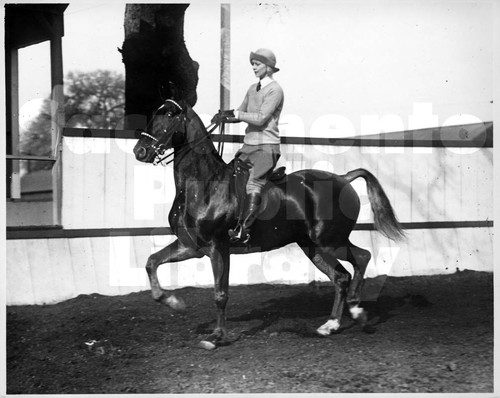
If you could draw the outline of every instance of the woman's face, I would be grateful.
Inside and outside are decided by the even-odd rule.
[[[260,79],[264,78],[267,75],[268,71],[268,66],[263,63],[257,60],[252,60],[251,64],[256,77]]]

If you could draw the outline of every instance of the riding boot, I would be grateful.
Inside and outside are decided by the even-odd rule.
[[[228,232],[231,242],[241,241],[245,244],[249,242],[250,238],[250,228],[254,222],[258,213],[261,202],[261,194],[257,192],[253,192],[248,194],[246,202],[246,207],[243,218],[241,217],[235,229],[230,229]]]

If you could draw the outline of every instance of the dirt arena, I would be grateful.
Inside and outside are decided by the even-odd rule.
[[[327,338],[315,335],[315,329],[326,321],[331,308],[333,288],[327,284],[293,285],[256,285],[231,287],[228,308],[228,325],[233,344],[210,351],[198,348],[197,344],[210,330],[216,320],[212,289],[184,288],[175,292],[188,303],[189,311],[183,316],[151,300],[149,291],[115,297],[87,295],[54,305],[7,307],[7,390],[8,394],[173,393],[382,393],[409,392],[484,393],[493,391],[493,274],[464,271],[445,276],[367,279],[363,305],[369,312],[371,333],[364,332],[345,315],[340,332]]]

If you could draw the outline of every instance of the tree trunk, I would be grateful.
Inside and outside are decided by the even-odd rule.
[[[127,4],[124,23],[125,37],[122,50],[123,61],[125,65],[125,103],[126,129],[144,128],[144,120],[149,120],[153,112],[168,98],[174,96],[178,100],[185,100],[193,107],[197,100],[196,88],[198,81],[198,63],[192,60],[185,45],[183,28],[184,22],[184,14],[189,4]],[[175,85],[176,91],[172,92],[171,82]]]

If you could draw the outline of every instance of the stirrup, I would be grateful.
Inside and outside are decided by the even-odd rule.
[[[244,231],[244,229],[241,225],[239,223],[235,229],[231,229],[227,232],[230,238],[230,242],[235,243],[239,241],[245,244],[249,242],[250,238],[250,234],[248,232]]]

